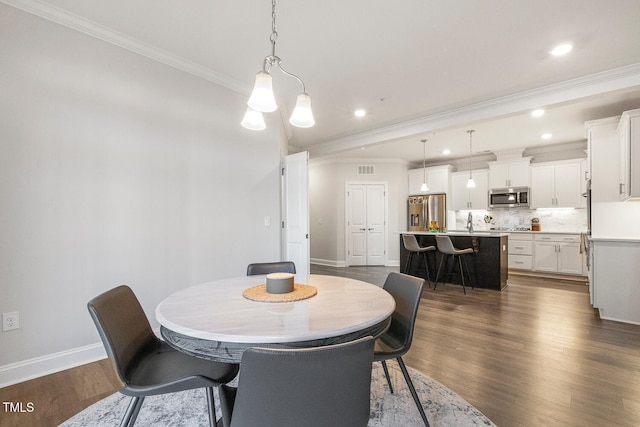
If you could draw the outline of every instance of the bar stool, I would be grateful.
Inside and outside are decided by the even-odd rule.
[[[413,255],[416,254],[423,254],[425,266],[425,278],[429,287],[431,287],[431,283],[429,268],[429,264],[427,254],[427,252],[431,251],[435,251],[435,246],[431,246],[423,247],[419,246],[415,236],[410,234],[402,234],[404,248],[409,252],[409,255],[405,267],[405,272],[410,275],[409,269]]]
[[[456,260],[457,258],[461,276],[463,291],[466,296],[466,291],[463,267],[463,262],[467,273],[468,280],[470,280],[469,270],[464,255],[473,254],[474,248],[458,249],[454,247],[449,236],[441,235],[436,235],[436,244],[438,249],[443,255],[440,261],[435,281],[434,290],[436,289],[443,261],[450,256],[454,259],[454,269]],[[446,274],[443,283],[444,285],[446,278]]]

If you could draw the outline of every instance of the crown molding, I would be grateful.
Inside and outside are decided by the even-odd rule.
[[[224,87],[240,94],[247,95],[251,92],[251,87],[193,62],[167,52],[118,32],[112,29],[49,4],[33,0],[0,0],[1,2],[31,14],[58,24],[135,53],[161,63]]]
[[[328,157],[324,157],[320,158],[309,158],[309,164],[315,166],[320,166],[334,164],[351,164],[370,165],[391,164],[395,164],[407,167],[411,167],[412,163],[405,160],[393,158],[369,158],[365,157],[359,158],[345,158],[347,159]]]
[[[357,134],[347,136],[320,143],[309,150],[311,156],[322,156],[387,141],[439,130],[445,128],[460,126],[466,123],[477,122],[531,109],[544,105],[551,105],[624,89],[640,86],[640,62],[630,65],[609,70],[574,79],[482,102],[453,109]]]

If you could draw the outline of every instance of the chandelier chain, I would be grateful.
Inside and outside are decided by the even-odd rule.
[[[424,142],[423,143],[423,182],[426,183],[426,143],[427,139],[424,139],[420,141]]]
[[[276,1],[272,0],[272,32],[270,38],[270,40],[272,44],[273,52],[274,57],[275,55],[275,43],[278,36],[276,29],[276,11],[275,13]]]
[[[467,131],[469,134],[469,150],[470,154],[469,159],[469,176],[471,180],[472,168],[472,135],[475,130],[469,130]]]

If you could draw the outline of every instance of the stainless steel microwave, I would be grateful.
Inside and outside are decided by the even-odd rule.
[[[529,195],[530,189],[527,187],[521,187],[517,188],[513,188],[491,189],[489,193],[489,208],[504,208],[525,207],[529,207]]]

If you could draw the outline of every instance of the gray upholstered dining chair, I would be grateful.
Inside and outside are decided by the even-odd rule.
[[[470,279],[468,266],[466,262],[465,255],[474,254],[473,248],[459,249],[455,248],[449,236],[443,235],[436,235],[436,242],[438,250],[442,255],[437,272],[434,290],[437,288],[438,281],[442,265],[444,260],[449,257],[453,258],[454,264],[454,268],[457,259],[460,272],[461,280],[464,294],[466,295],[466,289],[464,276],[463,263],[467,272],[468,279]],[[446,274],[443,280],[443,285],[446,278]],[[474,286],[472,283],[472,290]]]
[[[431,276],[429,264],[428,259],[427,252],[435,251],[437,247],[433,246],[420,247],[415,236],[411,234],[403,234],[402,237],[404,247],[409,253],[405,267],[405,271],[407,274],[411,274],[409,270],[413,256],[414,254],[423,255],[424,262],[425,268],[425,278],[430,287]]]
[[[260,348],[250,348],[242,355],[241,368],[237,388],[224,386],[219,387],[223,427],[271,427],[294,426],[317,427],[363,427],[367,425],[370,417],[370,392],[374,342],[371,336],[350,342],[320,347],[292,349]]]
[[[396,305],[388,330],[375,340],[374,361],[381,361],[383,368],[391,393],[394,392],[385,360],[396,359],[415,403],[425,425],[429,426],[427,418],[414,386],[402,358],[410,349],[412,341],[415,322],[420,301],[424,286],[424,279],[400,273],[391,272],[382,287],[394,297]]]
[[[283,261],[279,262],[253,263],[248,265],[246,276],[261,275],[279,272],[295,274],[296,270],[294,262],[290,261]]]
[[[216,425],[216,419],[212,388],[231,381],[237,374],[240,367],[236,364],[221,363],[198,358],[186,354],[172,348],[165,342],[156,337],[140,304],[132,290],[127,286],[118,286],[92,299],[88,304],[88,310],[97,328],[108,355],[123,386],[121,393],[132,398],[120,426],[133,426],[145,397],[205,387],[208,404],[208,414],[211,427]]]

